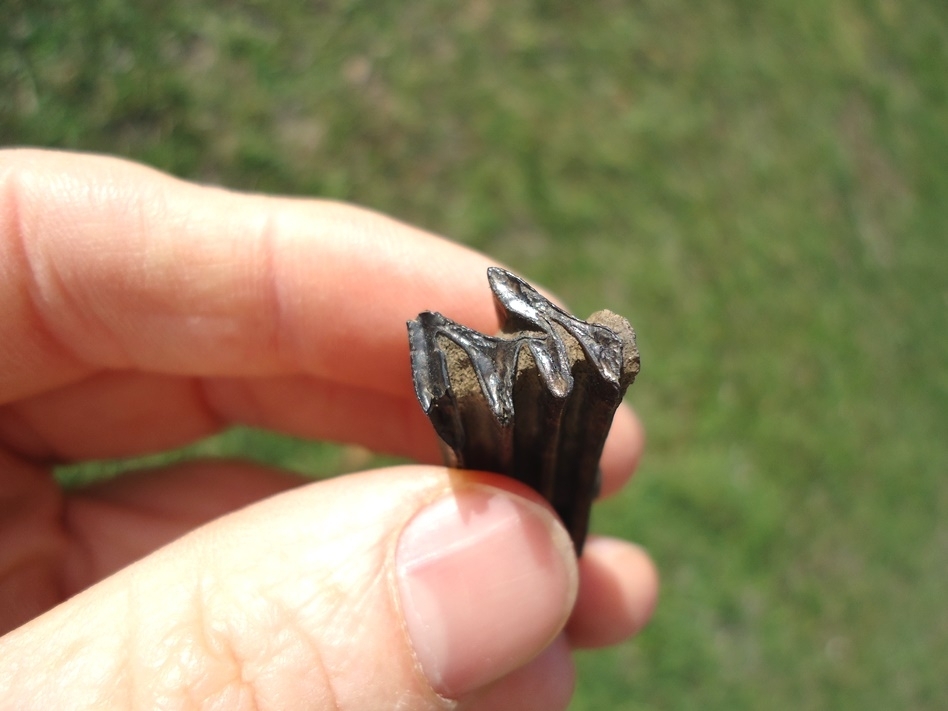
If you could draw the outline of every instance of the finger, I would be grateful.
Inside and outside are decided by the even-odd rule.
[[[0,402],[9,401],[71,381],[102,368],[200,375],[264,375],[303,373],[403,396],[411,394],[405,322],[425,309],[435,309],[476,329],[492,333],[499,325],[484,274],[490,262],[481,255],[375,213],[342,204],[247,195],[189,184],[132,163],[103,157],[36,151],[0,152],[0,387]]]
[[[130,371],[102,371],[65,386],[19,401],[0,406],[0,444],[20,456],[41,463],[55,463],[132,456],[175,448],[215,433],[227,425],[204,401],[200,380]]]
[[[306,438],[358,444],[375,451],[409,457],[429,464],[441,461],[435,433],[413,395],[400,397],[303,375],[292,375],[263,378],[226,378],[192,379],[124,371],[99,373],[82,381],[0,408],[0,442],[19,455],[38,461],[66,462],[136,455],[182,446],[234,424],[250,425]],[[618,490],[631,474],[642,446],[642,429],[632,412],[623,407],[618,410],[601,462],[604,495]]]
[[[150,470],[142,470],[70,491],[65,499],[64,525],[71,535],[70,550],[61,583],[66,595],[74,594],[178,538],[199,526],[252,503],[303,484],[305,479],[276,469],[234,461],[190,461]]]
[[[59,601],[59,578],[57,571],[64,557],[67,540],[61,525],[61,492],[47,472],[9,455],[0,448],[0,634],[48,609]]]
[[[266,378],[196,379],[122,371],[100,373],[77,383],[0,408],[0,442],[20,456],[41,462],[68,462],[137,455],[182,446],[236,424],[254,426],[306,438],[358,444],[374,450],[435,462],[440,460],[434,431],[414,397],[404,398],[302,375]]]
[[[539,656],[525,666],[474,694],[461,705],[459,711],[555,711],[567,708],[575,686],[575,668],[572,660],[570,647],[565,635],[561,635]]]
[[[127,162],[102,157],[35,151],[0,152],[0,403],[81,379],[101,368],[114,368],[214,376],[308,374],[323,380],[412,400],[404,321],[430,308],[489,334],[497,327],[496,312],[483,278],[488,261],[480,255],[369,211],[334,203],[248,196],[189,184]],[[605,491],[613,491],[629,474],[630,447],[609,445],[604,456]],[[344,441],[361,441],[351,431],[340,435]],[[618,425],[613,440],[627,439]]]
[[[645,432],[640,420],[628,405],[622,404],[617,410],[600,459],[600,467],[603,474],[601,496],[609,496],[619,491],[628,481],[636,469],[645,447]]]
[[[615,644],[631,637],[645,625],[653,613],[658,593],[658,575],[653,563],[641,548],[621,540],[593,536],[586,544],[583,556],[580,560],[580,588],[575,610],[566,629],[571,643],[579,647],[599,647]]]
[[[212,522],[82,593],[0,640],[0,694],[15,705],[63,708],[153,706],[184,702],[235,708],[251,702],[262,708],[388,708],[396,698],[404,709],[444,709],[444,697],[463,699],[531,662],[559,633],[575,600],[576,572],[571,541],[550,510],[528,491],[499,477],[462,476],[439,468],[408,467],[335,479],[281,494]]]

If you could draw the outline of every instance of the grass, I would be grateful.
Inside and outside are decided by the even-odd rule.
[[[640,638],[617,649],[583,654],[575,709],[939,709],[948,706],[945,666],[948,652],[948,271],[945,237],[948,226],[948,5],[861,0],[689,3],[673,0],[489,3],[290,2],[6,0],[0,40],[0,141],[97,150],[126,155],[186,177],[248,189],[342,198],[379,209],[485,250],[560,293],[581,314],[606,306],[628,316],[639,333],[644,371],[629,395],[650,431],[649,450],[634,487],[596,510],[595,529],[632,538],[650,547],[664,575],[663,597],[654,622]],[[365,464],[361,455],[240,431],[199,450],[240,452],[326,474]]]

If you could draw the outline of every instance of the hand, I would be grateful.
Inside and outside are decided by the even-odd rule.
[[[653,566],[638,547],[593,536],[578,563],[566,533],[548,506],[529,490],[503,477],[415,464],[306,484],[287,474],[245,462],[196,462],[131,474],[75,491],[61,492],[48,470],[52,464],[161,451],[241,422],[306,437],[351,442],[433,463],[438,459],[433,433],[412,394],[404,322],[430,308],[487,333],[497,329],[484,257],[372,212],[336,203],[245,195],[185,183],[134,164],[107,158],[38,151],[0,152],[0,633],[0,697],[16,708],[427,709],[565,709],[572,687],[571,648],[615,643],[634,633],[650,616],[658,585]],[[630,475],[642,448],[642,433],[631,411],[621,408],[603,456],[604,491],[616,491]]]

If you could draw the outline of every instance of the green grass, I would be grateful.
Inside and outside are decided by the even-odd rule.
[[[651,443],[636,484],[595,513],[595,529],[634,538],[649,547],[663,572],[663,597],[654,622],[640,638],[617,649],[581,655],[576,709],[943,709],[948,705],[948,238],[948,8],[938,2],[871,0],[686,3],[674,0],[563,2],[243,2],[6,0],[0,45],[0,141],[86,149],[126,155],[190,178],[247,189],[337,197],[374,207],[489,252],[565,297],[582,314],[606,306],[629,316],[639,334],[644,370],[629,396],[647,424]],[[328,473],[358,463],[338,451],[244,432],[207,446]]]

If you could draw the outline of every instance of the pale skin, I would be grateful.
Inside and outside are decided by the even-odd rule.
[[[493,261],[462,247],[365,209],[331,202],[248,195],[190,184],[134,164],[106,157],[25,150],[0,152],[0,634],[0,697],[12,708],[335,709],[566,709],[572,689],[571,650],[615,644],[635,634],[652,615],[658,578],[648,556],[634,544],[593,536],[579,562],[554,515],[533,493],[501,477],[439,468],[435,438],[412,393],[404,321],[429,308],[488,334],[498,327],[484,272]],[[57,463],[140,454],[180,446],[239,423],[408,456],[421,463],[307,484],[293,475],[244,462],[198,462],[127,475],[83,490],[62,492],[49,471]],[[506,541],[522,541],[537,575],[510,575],[493,585],[509,601],[494,611],[488,596],[463,611],[464,621],[500,652],[453,644],[451,634],[418,643],[436,599],[407,617],[409,590],[458,600],[480,579],[505,570],[507,549],[477,537],[459,579],[406,588],[424,557],[414,549],[406,565],[409,523],[456,504],[464,515],[450,519],[462,529],[483,510],[495,510]],[[643,449],[643,431],[631,410],[621,407],[602,458],[605,495],[618,491],[632,475]],[[507,608],[527,596],[526,617]]]

